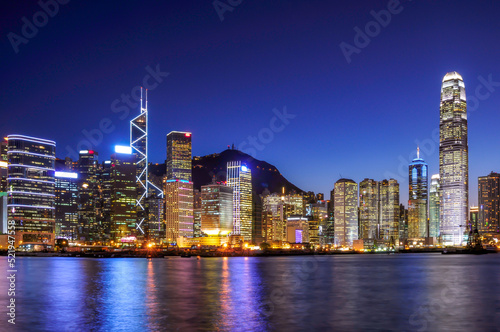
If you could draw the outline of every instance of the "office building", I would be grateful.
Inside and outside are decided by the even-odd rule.
[[[412,239],[425,238],[428,236],[427,229],[428,207],[428,165],[420,156],[419,150],[417,147],[417,157],[409,164],[409,191],[408,214],[408,237]]]
[[[137,194],[136,181],[136,158],[133,154],[125,153],[116,153],[111,156],[110,170],[111,188],[110,222],[109,227],[110,240],[119,243],[122,238],[136,235],[137,212],[136,203]]]
[[[281,241],[285,241],[286,218],[285,213],[286,208],[284,202],[284,197],[274,193],[263,196],[262,201],[262,223],[263,237],[265,242]]]
[[[165,209],[166,237],[168,242],[175,242],[178,237],[194,237],[194,219],[193,200],[194,196],[192,178],[192,158],[191,133],[185,132],[172,131],[167,136],[167,150],[166,173],[166,179],[164,187],[165,199]]]
[[[227,163],[227,186],[231,187],[233,191],[233,231],[232,235],[237,235],[242,236],[245,242],[252,242],[252,217],[253,213],[252,194],[252,184],[251,169],[239,161],[231,161]]]
[[[209,184],[201,187],[201,231],[210,236],[227,236],[233,229],[233,189],[223,184]]]
[[[104,232],[98,219],[98,210],[100,206],[99,184],[98,173],[98,155],[96,151],[90,150],[80,150],[79,157],[74,170],[79,174],[78,189],[78,240],[90,244],[95,243],[101,240],[101,236]]]
[[[491,172],[488,176],[482,176],[478,178],[478,209],[479,207],[478,219],[479,223],[478,228],[479,232],[483,234],[498,234],[500,230],[500,173]]]
[[[286,225],[286,241],[290,243],[310,243],[309,234],[309,227],[308,222],[309,224],[308,218],[303,216],[291,216],[287,218]]]
[[[55,241],[55,151],[56,145],[54,141],[21,135],[8,135],[8,142],[8,204],[8,221],[15,223],[16,237],[16,244],[25,243],[42,243],[53,245]]]
[[[390,179],[379,182],[380,218],[379,223],[379,238],[392,246],[397,245],[399,240],[399,222],[400,218],[399,195],[399,183],[394,179]]]
[[[359,239],[376,239],[397,245],[399,237],[399,185],[397,181],[393,179],[378,181],[371,179],[364,179],[359,185],[359,223],[360,227],[359,234]]]
[[[334,216],[335,238],[334,242],[336,246],[347,247],[353,247],[353,241],[358,239],[358,184],[352,180],[343,178],[336,182],[334,188]]]
[[[201,225],[202,203],[202,195],[200,190],[194,188],[193,193],[193,216],[194,220],[193,225],[193,236],[196,237],[201,237],[203,233],[202,234]]]
[[[464,240],[464,233],[467,222],[469,205],[468,200],[468,133],[466,92],[464,82],[460,74],[456,72],[450,72],[445,75],[442,82],[440,110],[440,137],[439,160],[440,188],[440,234],[444,245],[462,245]]]
[[[78,173],[65,171],[55,171],[55,229],[56,237],[63,238],[74,241],[78,239]]]
[[[372,179],[365,179],[359,183],[359,239],[377,239],[379,232],[379,193],[378,182]]]
[[[193,183],[186,180],[173,179],[169,180],[166,180],[164,184],[165,210],[166,236],[168,243],[172,243],[177,242],[179,237],[193,237],[194,228],[193,227],[194,222],[193,209]]]
[[[177,179],[181,180],[192,181],[192,134],[188,132],[171,131],[167,136],[167,180]]]
[[[440,200],[439,196],[440,188],[440,181],[439,174],[435,174],[431,176],[431,181],[429,191],[429,237],[439,237],[440,221]]]

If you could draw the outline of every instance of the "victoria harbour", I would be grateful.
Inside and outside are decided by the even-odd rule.
[[[455,331],[474,330],[497,331],[500,324],[500,255],[466,255],[446,256],[438,254],[385,254],[381,255],[347,255],[333,256],[204,258],[132,259],[52,258],[23,257],[18,259],[18,288],[16,292],[17,320],[14,330],[47,331],[296,331],[336,330],[340,331],[373,330],[396,331]],[[0,283],[0,289],[8,288],[5,277]],[[5,260],[0,260],[0,266],[4,269]],[[5,301],[3,292],[0,299]],[[0,311],[5,315],[3,306]]]

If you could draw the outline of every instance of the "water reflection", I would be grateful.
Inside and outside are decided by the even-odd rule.
[[[20,331],[262,331],[331,330],[428,330],[497,330],[500,325],[500,255],[464,256],[421,255],[380,255],[237,258],[110,259],[58,258],[41,258],[27,257],[17,260],[18,268],[16,301],[18,313],[16,329]],[[4,304],[8,300],[6,292],[1,292],[0,299]],[[0,281],[1,289],[8,289],[6,278]],[[0,260],[0,268],[6,269],[6,260]],[[5,317],[5,306],[0,306],[0,314]]]

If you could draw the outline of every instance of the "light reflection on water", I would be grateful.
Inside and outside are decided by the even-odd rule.
[[[461,331],[498,331],[500,324],[500,255],[469,256],[465,255],[447,256],[432,254],[404,254],[398,255],[366,255],[240,258],[213,258],[125,259],[45,258],[25,257],[17,259],[16,330],[43,331],[256,331],[332,330],[349,331],[357,330],[434,331],[438,330]],[[6,317],[4,303],[8,302],[7,291],[0,293],[0,315]],[[7,289],[7,279],[0,279],[0,290]],[[1,259],[0,267],[7,271],[7,259]],[[0,325],[0,330],[5,329],[6,319]]]

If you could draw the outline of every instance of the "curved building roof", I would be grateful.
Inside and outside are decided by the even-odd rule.
[[[446,74],[443,79],[443,82],[451,80],[456,80],[456,79],[464,81],[461,75],[455,71],[454,71]]]
[[[335,183],[357,183],[351,179],[342,178],[340,179]]]

